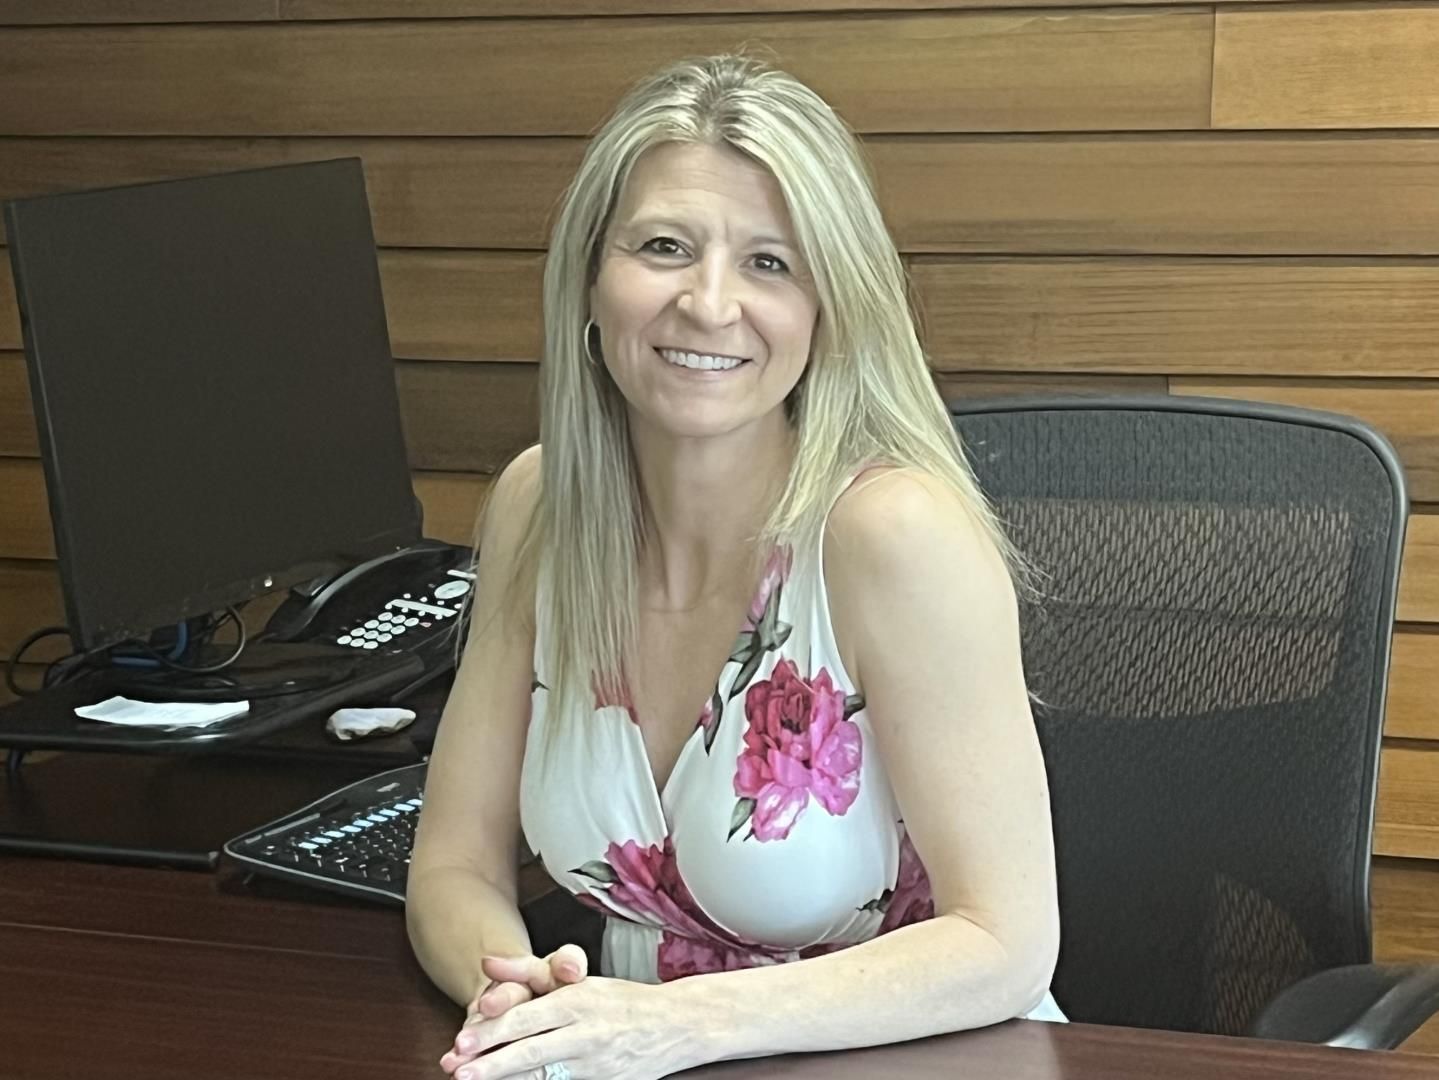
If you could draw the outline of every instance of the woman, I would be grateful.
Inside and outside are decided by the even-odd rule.
[[[1011,551],[968,471],[916,338],[901,267],[852,136],[812,90],[751,60],[723,57],[673,66],[636,88],[594,140],[562,206],[546,269],[542,439],[499,478],[484,520],[473,626],[431,763],[407,906],[412,943],[427,972],[471,1014],[441,1066],[463,1079],[657,1077],[722,1058],[864,1046],[971,1028],[1025,1015],[1062,1019],[1047,992],[1059,941],[1048,793],[1022,672]],[[535,958],[516,909],[516,838],[520,830],[558,884],[607,915],[600,977],[575,945]]]

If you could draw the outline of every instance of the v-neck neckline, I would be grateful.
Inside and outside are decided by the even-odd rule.
[[[637,742],[647,788],[667,832],[669,824],[665,808],[665,799],[680,767],[705,729],[699,721],[685,738],[664,782],[660,784],[656,776],[643,729],[638,720],[633,695],[626,686],[625,695],[629,702],[629,725]],[[696,718],[703,717],[706,706],[712,706],[719,696],[718,689],[726,668],[732,663],[746,638],[757,632],[757,625],[751,614],[769,579],[774,561],[780,552],[789,550],[786,544],[771,550],[761,564],[758,578],[751,589],[727,655],[716,673],[707,685],[711,686],[710,695],[695,713]],[[792,565],[792,552],[783,558],[783,567],[766,600],[766,609],[773,606],[777,618],[777,611]],[[719,710],[712,710],[712,722],[718,727],[727,701],[721,703]],[[764,622],[766,616],[762,613],[760,623]]]

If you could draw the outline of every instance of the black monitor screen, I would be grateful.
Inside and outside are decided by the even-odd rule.
[[[110,644],[413,543],[421,532],[408,469],[367,199],[358,158],[17,200],[6,205],[6,223],[70,630],[81,648]]]

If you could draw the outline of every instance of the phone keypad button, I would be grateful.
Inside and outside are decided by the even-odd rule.
[[[351,643],[352,639],[347,633],[337,638],[337,644],[344,645],[348,645]]]
[[[376,640],[381,643],[390,641],[393,635],[388,633],[382,633],[378,635]]]
[[[373,650],[378,648],[378,643],[374,641],[365,641],[362,647],[367,650]]]
[[[376,628],[379,624],[378,620],[375,619],[371,619],[366,621],[364,625],[368,628],[372,629]]]
[[[419,620],[413,617],[405,619],[405,626],[410,627],[415,626],[419,624]]]

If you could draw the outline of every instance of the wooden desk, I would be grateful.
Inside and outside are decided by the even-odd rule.
[[[363,906],[263,883],[247,886],[239,876],[0,857],[0,1075],[7,1080],[175,1080],[204,1077],[208,1080],[391,1080],[442,1076],[436,1062],[455,1034],[460,1012],[433,989],[410,957],[399,910]],[[1328,1077],[1361,1080],[1433,1077],[1433,1058],[1092,1026],[1013,1022],[986,1030],[865,1051],[713,1065],[686,1075],[720,1080],[969,1077],[999,1080],[1181,1080],[1216,1077],[1237,1080]]]

